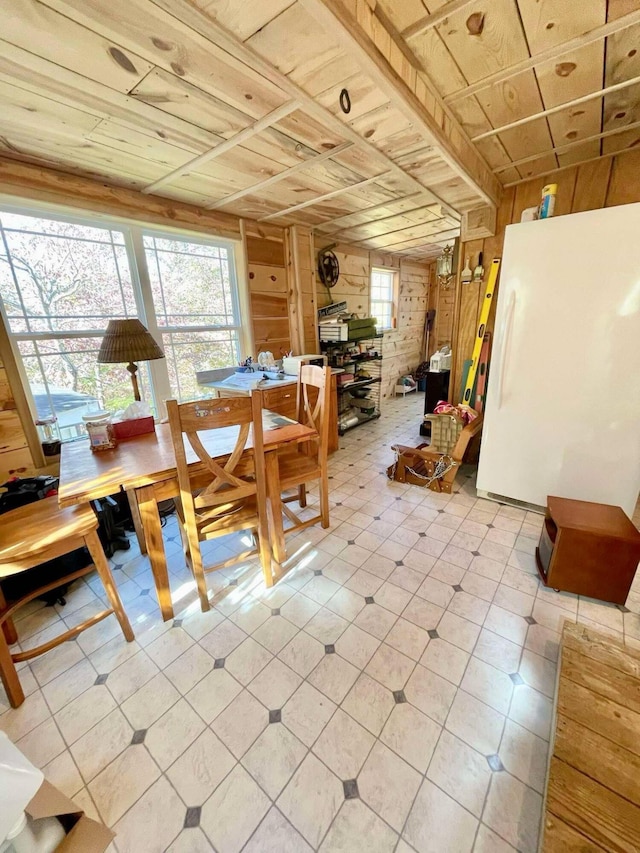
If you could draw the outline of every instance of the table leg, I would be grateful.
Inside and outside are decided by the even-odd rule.
[[[174,615],[161,527],[161,523],[153,486],[145,486],[135,490],[149,558],[155,581],[158,600],[164,621],[172,619]]]
[[[266,452],[265,460],[267,487],[273,558],[275,565],[276,574],[280,574],[282,564],[286,559],[286,550],[283,523],[283,518],[279,470],[277,452]]]
[[[131,512],[133,523],[141,555],[147,554],[147,550],[144,532],[135,491],[130,490],[126,492]]]

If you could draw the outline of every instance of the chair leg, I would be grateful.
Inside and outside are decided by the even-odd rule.
[[[4,687],[11,706],[15,708],[19,707],[25,700],[25,696],[6,640],[3,632],[0,632],[0,678]]]
[[[210,604],[200,545],[199,542],[193,543],[189,542],[189,556],[186,560],[190,566],[196,582],[202,612],[206,612],[210,610]]]
[[[325,529],[329,528],[330,524],[329,511],[329,492],[328,475],[325,469],[319,480],[320,503],[321,526]]]
[[[126,640],[130,642],[134,640],[134,634],[127,616],[122,605],[117,589],[96,530],[85,535],[84,540],[105,589],[108,600],[118,620]]]
[[[12,645],[18,641],[18,635],[13,620],[9,618],[2,623],[2,629],[5,638],[8,645]],[[6,600],[0,587],[0,615],[6,606]]]
[[[275,569],[279,571],[282,564],[286,559],[286,547],[283,526],[281,493],[277,454],[268,452],[265,456],[266,473],[268,488],[268,509],[270,525],[270,534],[272,542],[273,557],[277,565]]]
[[[306,488],[306,484],[301,484],[298,488],[298,500],[300,508],[305,508],[307,505]]]

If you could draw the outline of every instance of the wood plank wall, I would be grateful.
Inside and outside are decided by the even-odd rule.
[[[292,348],[289,313],[289,293],[284,234],[282,231],[280,238],[246,234],[246,244],[249,297],[254,351],[249,354],[256,358],[259,351],[270,350],[276,359]]]
[[[347,301],[347,310],[363,317],[369,315],[371,267],[384,267],[395,270],[399,276],[397,328],[384,334],[383,348],[382,398],[393,396],[396,382],[399,376],[413,371],[424,358],[423,347],[423,336],[426,313],[433,289],[430,285],[433,273],[433,265],[413,261],[393,255],[374,252],[355,246],[341,244],[333,248],[340,265],[340,277],[330,296],[326,289],[318,280],[317,287],[318,306],[322,307],[332,302]],[[316,238],[316,250],[326,245]]]
[[[455,321],[452,333],[453,340],[454,366],[450,395],[451,400],[459,402],[464,361],[471,357],[488,270],[493,257],[501,257],[505,230],[508,224],[519,222],[523,210],[539,203],[542,187],[551,182],[559,184],[555,212],[556,216],[640,201],[640,150],[612,157],[604,158],[580,166],[568,168],[556,174],[542,176],[506,189],[498,211],[496,235],[490,238],[462,243],[459,256],[459,273],[467,257],[471,256],[471,265],[477,262],[478,252],[483,251],[485,272],[485,283],[460,286],[451,291],[455,305]],[[436,318],[436,339],[446,338],[446,330],[440,328],[441,324],[449,324],[449,317],[439,312]],[[496,301],[495,297],[487,329],[493,330]]]

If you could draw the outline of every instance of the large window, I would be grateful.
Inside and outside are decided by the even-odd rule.
[[[370,308],[371,316],[376,318],[378,332],[392,328],[396,310],[395,305],[396,273],[392,270],[373,268],[371,274],[370,299]]]
[[[98,364],[96,358],[109,319],[137,317],[151,330],[165,352],[166,359],[141,364],[139,374],[142,395],[158,413],[163,400],[172,395],[184,401],[199,396],[195,371],[235,364],[241,351],[241,323],[232,244],[97,220],[93,222],[5,210],[0,213],[0,294],[5,323],[32,395],[37,418],[57,415],[57,428],[64,441],[83,434],[82,416],[103,407],[114,412],[132,401],[130,380],[124,365]]]

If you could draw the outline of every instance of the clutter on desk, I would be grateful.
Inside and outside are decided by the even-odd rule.
[[[136,401],[122,411],[116,412],[112,419],[113,430],[115,437],[118,441],[124,440],[136,436],[155,432],[155,424],[153,414],[148,404],[143,401]]]
[[[327,366],[327,356],[323,354],[305,354],[294,356],[290,354],[282,358],[282,366],[285,374],[291,376],[298,376],[301,365],[316,365],[322,367]]]
[[[111,413],[104,411],[82,416],[89,439],[91,452],[99,452],[111,450],[117,447],[118,441],[115,435]]]

